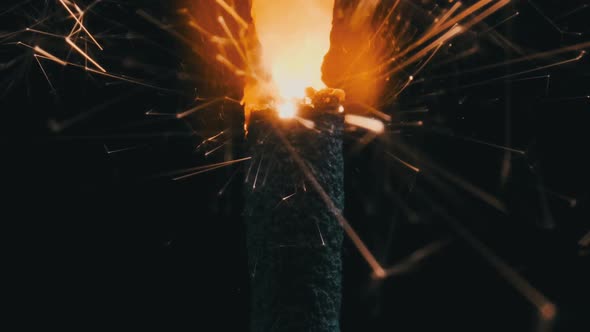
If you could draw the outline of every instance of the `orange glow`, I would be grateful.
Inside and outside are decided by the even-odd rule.
[[[286,100],[288,101],[281,102],[277,107],[279,117],[284,118],[291,118],[295,116],[297,112],[297,107],[296,103],[292,100]]]
[[[332,16],[334,4],[334,0],[300,0],[288,1],[266,0],[253,0],[251,13],[253,18],[255,29],[262,48],[262,65],[271,76],[275,87],[274,98],[279,103],[280,115],[284,117],[291,117],[295,115],[295,106],[290,102],[281,102],[285,99],[304,98],[305,87],[312,87],[316,89],[324,88],[321,69],[324,57],[330,47],[330,33],[332,26]]]

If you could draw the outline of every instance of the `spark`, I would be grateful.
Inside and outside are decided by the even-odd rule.
[[[479,82],[464,85],[451,89],[456,90],[478,86],[483,85],[497,81],[517,76],[547,69],[554,67],[563,65],[579,61],[586,55],[586,51],[580,51],[578,55],[570,59],[558,61],[547,65],[515,73],[509,74]]]
[[[219,133],[204,140],[196,147],[196,151],[197,150],[202,146],[207,143],[215,140],[219,137],[225,134],[227,130],[224,130],[220,132]]]
[[[231,141],[231,139],[224,142],[224,143],[217,147],[211,150],[206,152],[204,155],[204,156],[208,156],[213,153],[217,151],[226,145]]]
[[[424,106],[425,107],[419,107],[415,109],[406,110],[402,110],[397,113],[399,114],[405,114],[422,113],[427,113],[429,112],[429,108]]]
[[[422,248],[415,251],[410,255],[397,264],[386,269],[385,270],[385,275],[379,278],[382,279],[403,274],[408,272],[414,268],[419,264],[429,257],[439,252],[446,247],[452,242],[449,238],[444,240],[439,240],[429,244]],[[378,276],[372,276],[375,278]]]
[[[478,34],[482,35],[491,31],[495,29],[501,25],[514,18],[520,15],[519,11],[516,11],[515,13],[506,18],[494,25],[484,31]]]
[[[460,135],[453,134],[449,136],[456,138],[475,143],[484,145],[498,149],[505,151],[522,155],[525,155],[526,153],[525,151],[512,148],[500,145],[469,137],[462,136]]]
[[[193,113],[206,108],[219,102],[225,100],[225,98],[216,98],[214,99],[209,101],[205,103],[192,108],[176,115],[176,118],[181,119]]]
[[[112,154],[134,150],[138,148],[137,146],[112,150],[109,149],[105,143],[104,147],[107,154]]]
[[[539,185],[538,188],[540,190],[551,195],[560,199],[568,203],[568,205],[572,208],[576,207],[579,201],[575,198],[562,194],[556,192],[548,189],[541,185]]]
[[[236,22],[240,24],[243,29],[247,29],[248,25],[242,18],[234,9],[234,8],[230,6],[223,0],[215,0],[217,4],[223,8],[226,12],[236,20]]]
[[[50,86],[52,91],[55,91],[55,89],[49,78],[49,77],[46,72],[43,66],[39,60],[37,55],[34,56],[34,57],[40,68],[49,85]]]
[[[447,215],[443,214],[454,230],[459,235],[477,252],[489,262],[503,278],[504,278],[529,301],[535,306],[545,320],[553,320],[556,314],[556,309],[554,304],[550,301],[539,291],[535,288],[524,278],[497,256],[484,244],[479,240],[455,219]]]
[[[240,169],[238,167],[229,178],[227,182],[224,185],[218,192],[218,196],[222,196],[229,185],[235,177],[237,173],[238,173]]]
[[[387,122],[391,122],[391,117],[390,115],[380,111],[374,107],[361,102],[352,102],[348,104],[351,105],[355,105],[359,106],[368,111],[372,113],[383,120]],[[344,108],[342,105],[342,112],[340,113],[344,112]]]
[[[366,129],[377,134],[382,134],[385,128],[384,123],[379,120],[375,119],[351,114],[347,114],[344,121],[349,124],[358,127]]]
[[[561,54],[574,51],[578,51],[590,48],[590,41],[568,46],[548,51],[540,52],[523,56],[518,58],[508,60],[492,64],[486,65],[471,69],[463,70],[459,73],[455,73],[430,77],[429,79],[433,80],[457,76],[462,75],[475,73],[504,66],[510,65],[522,62],[535,60],[543,58],[547,58]]]
[[[234,47],[244,62],[245,64],[249,64],[245,53],[240,46],[238,42],[235,38],[233,34],[227,25],[223,17],[219,15],[217,19],[222,28],[232,43]]]
[[[263,161],[264,160],[264,156],[262,156],[260,161],[259,162],[255,176],[252,188],[254,190],[256,187],[257,182],[259,174],[260,169]]]
[[[66,36],[56,34],[43,31],[27,27],[26,29],[25,27],[25,31],[33,32],[38,34],[45,35],[58,38],[63,38]]]
[[[316,218],[316,227],[322,244],[322,246],[326,247],[324,246],[326,245],[320,228],[319,222]]]
[[[296,193],[293,193],[289,195],[282,198],[281,201],[285,201],[296,195]]]
[[[396,98],[407,88],[414,79],[414,77],[413,76],[409,76],[405,84],[395,93],[393,98],[395,99]]]
[[[153,109],[151,109],[145,112],[146,117],[147,116],[160,116],[171,117],[176,118],[176,114],[166,113],[155,112]]]
[[[573,14],[582,10],[587,9],[585,8],[590,8],[590,4],[583,4],[558,16],[553,19],[556,20],[560,20]]]
[[[103,48],[93,36],[86,28],[82,22],[76,15],[77,14],[73,13],[66,3],[62,0],[58,0],[63,6],[70,14],[72,17],[76,22],[84,31],[91,39],[100,50],[103,50]],[[69,37],[70,36],[66,37],[66,41],[68,41]]]
[[[387,154],[408,168],[417,173],[421,172],[420,171],[420,169],[418,167],[414,166],[407,162],[401,159],[393,154],[389,152],[387,152]]]
[[[582,33],[578,32],[572,32],[566,31],[564,30],[560,27],[543,12],[532,0],[528,0],[529,4],[550,24],[553,27],[561,34],[563,34],[582,35]]]
[[[107,71],[91,57],[75,44],[70,38],[71,37],[64,37],[65,41],[80,54],[87,60],[94,64],[98,69],[104,73],[108,72]]]
[[[33,47],[34,51],[59,64],[63,66],[66,66],[68,63],[62,60],[48,52],[44,50],[40,47],[38,46]],[[23,45],[29,46],[23,43],[20,43]]]
[[[177,171],[165,174],[163,175],[172,175],[182,173],[191,172],[187,174],[173,178],[174,181],[185,179],[193,176],[214,170],[232,165],[246,161],[251,159],[251,157],[246,157],[244,158],[222,162],[201,166],[194,167],[194,168]]]
[[[301,124],[308,129],[312,130],[315,129],[315,124],[313,121],[299,117],[300,116],[295,116],[294,119],[295,119]]]

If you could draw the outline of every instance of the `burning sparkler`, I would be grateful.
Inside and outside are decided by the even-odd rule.
[[[430,126],[422,116],[430,113],[429,108],[416,103],[406,110],[387,112],[382,106],[396,104],[409,90],[456,74],[424,77],[423,73],[432,65],[442,66],[477,53],[479,44],[456,53],[450,51],[460,36],[475,34],[490,35],[520,55],[504,62],[458,72],[462,75],[491,69],[526,64],[531,60],[548,62],[480,80],[445,87],[435,82],[436,91],[424,91],[422,98],[435,98],[449,91],[467,89],[492,83],[546,80],[545,97],[550,101],[548,94],[551,78],[547,70],[584,61],[589,42],[581,42],[556,49],[530,54],[494,33],[498,27],[520,16],[520,11],[511,11],[494,26],[484,26],[482,22],[510,6],[510,0],[449,1],[448,7],[441,10],[437,6],[425,16],[433,19],[418,23],[418,29],[407,22],[414,17],[401,17],[401,9],[412,5],[399,0],[385,1],[368,0],[350,1],[322,0],[273,1],[269,0],[235,1],[189,1],[177,12],[197,35],[196,41],[141,8],[134,11],[137,15],[183,42],[206,64],[201,70],[210,72],[213,81],[241,90],[241,96],[203,98],[198,93],[192,105],[175,113],[148,110],[146,116],[187,121],[205,111],[229,104],[241,103],[244,113],[248,156],[234,157],[231,151],[232,140],[227,129],[206,134],[195,150],[207,158],[225,150],[224,161],[163,173],[178,182],[221,168],[247,163],[245,204],[252,291],[252,327],[254,331],[279,330],[338,331],[341,296],[341,246],[344,234],[348,236],[372,271],[373,277],[380,280],[411,270],[413,264],[446,246],[446,240],[427,247],[424,253],[392,267],[385,267],[386,260],[374,256],[342,214],[344,202],[342,141],[345,128],[360,129],[362,137],[357,144],[362,147],[376,139],[385,141],[403,130]],[[89,75],[168,92],[176,92],[147,81],[116,73],[117,62],[108,62],[109,39],[93,31],[87,20],[98,1],[87,6],[70,0],[56,0],[55,6],[60,12],[61,24],[69,24],[66,33],[45,28],[40,20],[18,32],[58,41],[45,44],[41,38],[15,39],[18,33],[3,34],[1,39],[29,52],[52,90],[56,90],[48,65],[79,70]],[[397,142],[398,148],[409,160],[387,150],[384,155],[442,191],[449,183],[504,214],[510,209],[502,199]],[[445,209],[425,199],[459,236],[486,260],[535,307],[544,326],[551,323],[557,312],[556,306],[457,222]],[[508,134],[504,145],[452,133],[451,137],[502,151],[504,155],[501,183],[506,183],[512,154],[528,161],[532,154],[529,148],[513,148]],[[49,121],[51,131],[60,133],[114,104],[114,100],[63,121]],[[531,6],[562,35],[582,36],[565,30],[530,1]],[[539,191],[567,201],[572,208],[579,204],[579,200],[539,187]],[[107,155],[132,151],[136,147],[109,148],[104,144]],[[568,100],[588,100],[586,91],[583,96],[564,97]],[[14,65],[14,60],[2,64],[1,71]],[[413,213],[402,201],[401,209],[409,215]],[[578,243],[587,248],[587,233]],[[454,54],[443,61],[435,62],[443,54]],[[236,172],[218,193],[223,194]]]

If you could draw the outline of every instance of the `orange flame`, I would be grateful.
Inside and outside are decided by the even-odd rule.
[[[334,4],[334,0],[303,0],[287,1],[265,0],[252,0],[252,15],[257,34],[262,47],[262,64],[271,76],[276,89],[277,99],[303,98],[306,87],[312,87],[316,89],[324,88],[321,69],[324,57],[330,47],[330,33],[332,26],[332,16]]]

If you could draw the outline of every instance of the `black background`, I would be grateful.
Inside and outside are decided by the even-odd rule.
[[[7,301],[21,326],[31,323],[49,327],[132,329],[159,327],[168,330],[248,330],[248,272],[241,212],[243,173],[238,172],[222,195],[218,194],[240,166],[219,170],[179,182],[157,174],[222,160],[224,151],[241,157],[243,137],[236,129],[231,136],[232,148],[206,157],[194,147],[226,127],[240,128],[240,107],[229,102],[184,121],[144,115],[149,109],[172,114],[191,107],[195,96],[210,96],[221,91],[237,94],[238,84],[229,79],[211,79],[183,42],[135,14],[138,7],[175,26],[175,5],[155,2],[103,2],[98,5],[88,22],[99,33],[138,38],[103,38],[105,50],[99,57],[111,72],[141,77],[175,92],[147,88],[89,74],[75,68],[45,64],[56,90],[52,92],[28,49],[7,43],[22,40],[60,53],[60,41],[27,34],[4,40],[0,53],[3,64],[20,56],[14,65],[1,71],[1,218],[6,247],[2,274],[6,276]],[[589,166],[586,156],[590,115],[588,99],[569,99],[589,94],[590,73],[587,59],[513,78],[551,74],[549,91],[544,78],[520,81],[504,79],[468,88],[463,86],[576,57],[577,52],[564,53],[556,58],[533,60],[470,74],[466,70],[520,56],[515,51],[472,33],[453,41],[459,50],[446,49],[439,62],[474,44],[480,47],[478,54],[447,65],[433,66],[422,73],[426,81],[412,85],[394,104],[383,107],[388,113],[427,105],[428,115],[394,115],[394,121],[424,120],[423,128],[406,128],[359,149],[359,132],[349,134],[346,139],[346,215],[385,267],[392,265],[433,240],[450,239],[450,244],[408,273],[378,282],[371,279],[370,270],[350,243],[345,244],[343,331],[422,330],[533,331],[539,327],[535,308],[468,244],[458,238],[433,206],[441,206],[558,306],[555,331],[587,330],[589,313],[587,247],[585,252],[576,243],[589,230],[588,203]],[[588,41],[588,8],[556,22],[564,29],[585,32],[580,36],[559,32],[526,1],[514,1],[509,8],[487,20],[490,27],[518,9],[521,15],[496,29],[528,54]],[[502,214],[443,178],[443,191],[427,175],[417,175],[385,155],[387,151],[428,170],[431,164],[407,151],[421,151],[427,158],[501,198],[509,211]],[[58,6],[35,0],[5,14],[10,5],[2,3],[2,33],[24,28],[40,18],[60,10]],[[526,156],[512,155],[510,174],[502,185],[500,172],[505,154],[500,150],[458,138],[470,137],[503,145],[507,129],[511,134],[512,147],[528,151]],[[551,19],[585,3],[572,1],[555,2],[538,0],[534,3]],[[63,20],[64,15],[47,23],[64,33],[71,23]],[[575,207],[538,187],[577,198]],[[73,120],[77,120],[59,132],[51,131],[51,123]],[[416,214],[410,219],[397,204],[401,202]],[[106,153],[111,150],[132,148],[118,153]]]

